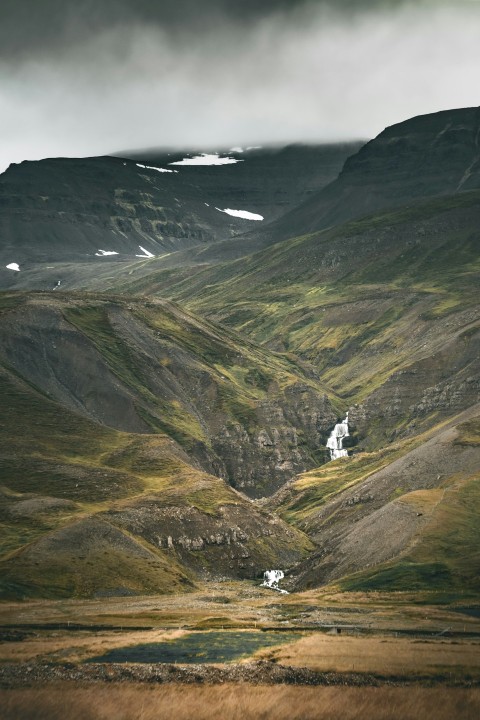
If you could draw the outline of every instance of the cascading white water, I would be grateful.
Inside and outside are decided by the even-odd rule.
[[[337,423],[329,437],[326,446],[330,453],[330,460],[334,460],[339,458],[348,456],[348,451],[343,448],[343,439],[349,436],[348,419],[348,411],[345,418],[342,423]]]
[[[284,578],[284,572],[280,570],[268,570],[264,572],[264,581],[262,584],[263,587],[267,587],[271,589],[275,590],[283,594],[289,594],[286,590],[279,588],[278,583],[280,580]]]

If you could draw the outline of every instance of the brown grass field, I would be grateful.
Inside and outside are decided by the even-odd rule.
[[[250,584],[222,583],[182,597],[127,598],[86,601],[46,601],[3,603],[0,607],[0,621],[7,636],[10,629],[34,628],[19,642],[6,637],[0,645],[0,676],[2,664],[18,666],[18,681],[4,682],[0,695],[0,720],[299,720],[467,720],[480,718],[480,653],[480,619],[457,612],[455,608],[438,602],[420,603],[418,598],[406,593],[388,597],[377,593],[364,594],[310,591],[293,596],[279,596]],[[272,647],[256,652],[254,659],[272,659],[271,667],[293,666],[311,671],[345,673],[344,684],[311,686],[304,685],[232,683],[228,677],[216,684],[143,682],[144,678],[101,680],[50,679],[28,681],[27,665],[72,663],[73,672],[87,659],[114,648],[178,638],[190,632],[216,630],[225,626],[248,630],[276,627],[303,628],[305,634],[296,642]],[[305,628],[307,622],[344,626],[341,636]],[[365,674],[365,685],[349,683],[348,673]],[[418,636],[396,636],[396,629],[414,631]],[[368,674],[383,679],[378,686],[369,685]],[[85,629],[70,629],[68,623],[85,623]],[[456,637],[440,636],[448,628]],[[48,623],[63,623],[63,627],[49,627]],[[257,682],[269,682],[262,677]]]
[[[261,720],[476,720],[480,715],[480,689],[397,687],[366,688],[338,687],[253,686],[231,685],[193,687],[181,685],[158,686],[136,685],[123,685],[84,687],[66,683],[35,689],[10,690],[0,692],[1,720]]]
[[[465,640],[397,638],[390,636],[371,637],[333,636],[321,633],[306,636],[295,643],[257,652],[257,657],[276,660],[283,665],[308,668],[320,672],[361,672],[379,674],[383,676],[400,675],[404,677],[427,676],[433,677],[437,674],[446,674],[453,678],[480,677],[480,640]]]

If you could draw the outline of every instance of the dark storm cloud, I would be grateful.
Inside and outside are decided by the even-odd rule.
[[[4,0],[1,10],[2,18],[0,25],[0,53],[5,57],[19,57],[40,52],[51,54],[59,48],[85,41],[89,35],[101,33],[108,29],[134,23],[158,27],[182,34],[205,30],[214,21],[229,21],[244,25],[277,11],[291,10],[302,4],[302,0],[198,0]]]
[[[57,155],[92,155],[134,147],[177,145],[207,147],[295,140],[323,140],[373,136],[387,125],[415,114],[456,106],[479,104],[476,92],[479,69],[479,4],[469,0],[365,1],[239,0],[35,0],[0,0],[0,172],[11,161]]]
[[[133,23],[165,29],[180,36],[205,31],[215,22],[246,27],[270,15],[295,13],[308,5],[316,9],[330,7],[339,12],[351,14],[373,9],[395,8],[405,4],[409,0],[2,0],[0,30],[0,57],[15,59],[35,54],[52,55],[60,48],[87,40],[89,36]],[[435,4],[435,0],[417,0],[417,4],[423,2]]]

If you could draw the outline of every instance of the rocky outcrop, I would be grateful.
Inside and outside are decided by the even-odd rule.
[[[249,429],[238,423],[227,423],[212,440],[213,449],[222,460],[225,476],[233,486],[253,497],[269,496],[295,475],[323,461],[325,443],[329,427],[335,422],[336,414],[327,396],[302,383],[290,386],[283,396],[260,402],[256,409],[256,430]]]
[[[124,510],[107,513],[109,521],[130,534],[141,537],[153,546],[168,554],[197,575],[206,579],[227,577],[234,578],[253,578],[262,576],[264,570],[272,565],[289,568],[301,559],[309,547],[309,542],[303,534],[290,527],[276,516],[260,510],[239,497],[238,501],[218,506],[212,514],[191,506],[165,506],[161,499],[147,498]]]

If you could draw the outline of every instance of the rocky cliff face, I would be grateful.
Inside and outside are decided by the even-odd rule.
[[[307,145],[295,144],[284,147],[271,147],[253,148],[227,152],[228,157],[236,159],[238,163],[219,166],[175,166],[189,182],[201,188],[207,203],[223,208],[243,208],[261,214],[267,223],[273,221],[303,202],[337,178],[346,160],[360,149],[364,142],[348,142],[317,145]],[[137,162],[168,167],[167,163],[175,162],[184,158],[186,153],[175,151],[169,153],[150,151],[129,156]]]
[[[175,173],[161,173],[141,167],[132,161],[106,157],[86,159],[53,159],[12,165],[0,178],[0,230],[1,234],[0,261],[3,265],[14,261],[29,268],[36,263],[101,262],[96,254],[101,250],[118,253],[107,260],[134,260],[136,255],[146,255],[140,246],[156,255],[211,242],[240,231],[237,223],[227,215],[209,210],[205,205],[200,189]]]
[[[368,448],[381,446],[396,439],[421,433],[434,422],[451,417],[480,401],[480,331],[478,323],[478,312],[470,311],[451,318],[451,324],[458,324],[459,329],[439,351],[413,363],[404,369],[394,372],[388,380],[362,403],[353,407],[350,414],[352,422],[361,438],[361,447]],[[467,318],[477,322],[469,330],[468,323],[463,324]]]
[[[325,443],[329,428],[337,417],[328,397],[301,383],[296,383],[276,402],[272,400],[262,400],[257,409],[255,430],[234,422],[226,423],[212,440],[213,449],[223,461],[222,468],[225,477],[230,479],[234,486],[251,496],[258,497],[269,495],[280,487],[289,479],[308,467],[323,461]]]
[[[152,545],[161,549],[163,554],[170,554],[181,564],[205,579],[231,577],[252,579],[263,576],[262,570],[274,562],[283,567],[289,567],[299,561],[309,545],[305,537],[275,516],[251,507],[239,498],[237,503],[219,506],[213,514],[207,514],[193,507],[164,507],[162,499],[150,498],[127,509],[107,514],[107,519],[116,526],[145,539]]]

